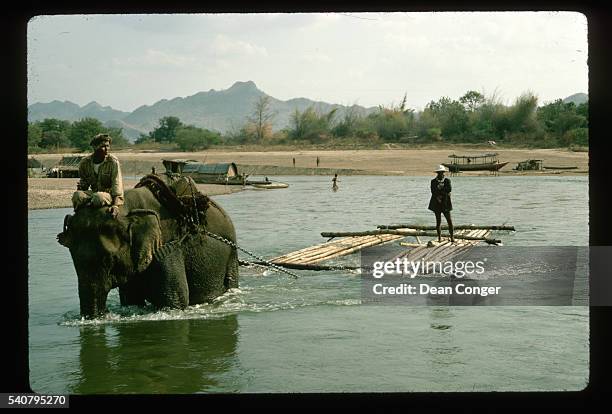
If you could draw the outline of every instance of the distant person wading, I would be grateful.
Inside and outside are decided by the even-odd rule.
[[[441,215],[444,214],[448,225],[451,242],[454,242],[454,231],[450,213],[452,209],[451,196],[451,182],[449,178],[445,178],[444,175],[446,168],[441,164],[435,171],[437,174],[436,178],[431,180],[431,198],[429,204],[428,209],[434,212],[436,219],[436,228],[439,242],[441,242]]]
[[[336,173],[332,179],[332,190],[337,192],[338,188],[337,182],[339,181],[338,178],[338,174]]]

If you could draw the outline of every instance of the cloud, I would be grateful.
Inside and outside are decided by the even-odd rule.
[[[313,64],[313,65],[326,64],[332,63],[333,61],[328,55],[317,53],[313,54],[305,54],[301,56],[299,60],[304,63]]]
[[[130,56],[123,58],[113,58],[112,61],[114,67],[119,69],[134,68],[138,68],[138,70],[156,68],[164,69],[171,68],[183,68],[193,66],[198,64],[195,56],[187,56],[155,49],[147,49],[145,53],[139,56]]]
[[[214,39],[211,46],[211,51],[217,55],[227,55],[250,56],[258,56],[265,57],[269,55],[265,47],[261,47],[250,43],[239,40],[236,40],[221,34],[217,34]]]

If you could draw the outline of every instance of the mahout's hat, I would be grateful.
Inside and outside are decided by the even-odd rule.
[[[445,166],[441,165],[439,165],[437,169],[433,172],[446,172],[447,170]]]
[[[101,144],[108,141],[109,145],[110,144],[112,143],[112,139],[110,135],[106,133],[102,133],[94,136],[92,140],[90,141],[90,145],[95,148],[96,148]]]

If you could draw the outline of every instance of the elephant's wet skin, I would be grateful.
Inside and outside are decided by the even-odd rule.
[[[96,317],[106,312],[106,298],[111,289],[118,287],[121,304],[143,306],[146,300],[156,307],[184,308],[189,305],[207,302],[223,294],[227,289],[238,286],[238,261],[235,249],[224,243],[205,235],[201,227],[186,233],[179,219],[161,204],[147,188],[141,187],[125,191],[125,204],[121,207],[118,218],[113,219],[104,208],[80,208],[74,215],[66,217],[63,232],[58,235],[58,241],[70,249],[78,280],[81,315],[85,317]],[[236,239],[234,228],[230,218],[216,203],[211,200],[205,214],[206,230],[225,238],[235,243]]]

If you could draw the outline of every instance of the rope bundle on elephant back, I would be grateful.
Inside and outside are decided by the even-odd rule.
[[[187,181],[189,188],[191,194],[186,194],[183,190],[181,195],[177,195],[174,189],[167,184],[160,176],[150,174],[144,177],[136,184],[135,188],[144,187],[148,188],[161,204],[167,208],[171,213],[175,215],[181,224],[185,226],[195,226],[197,225],[206,226],[206,211],[209,206],[210,199],[195,188],[190,179],[185,177],[181,177],[180,184],[183,180]],[[175,182],[175,186],[179,183]]]
[[[190,216],[194,216],[195,214],[199,214],[199,224],[205,226],[206,226],[206,212],[209,206],[210,199],[206,196],[198,192],[191,196],[186,195],[184,196],[180,196],[179,199],[190,211]],[[193,211],[194,203],[195,205],[195,211]]]

